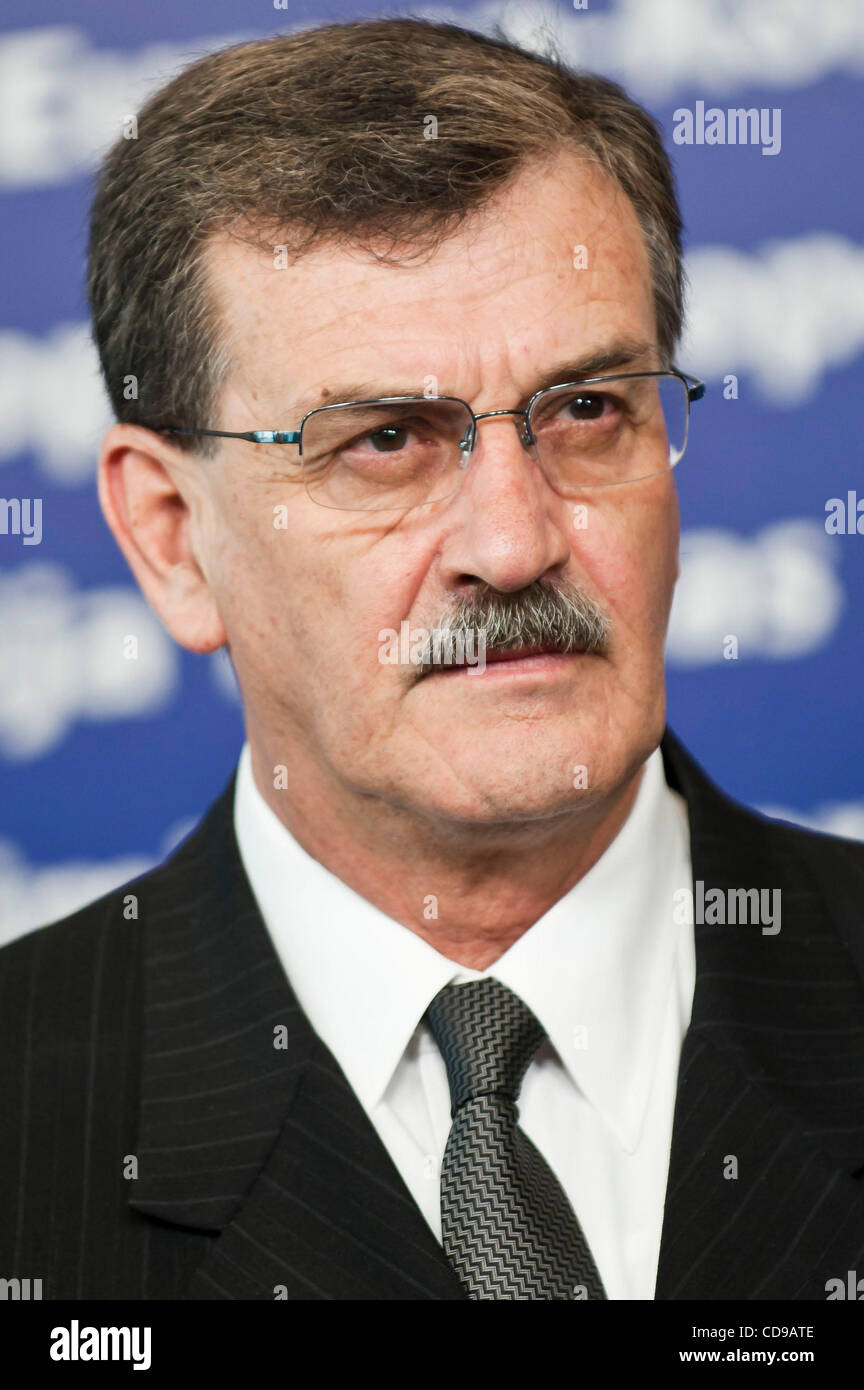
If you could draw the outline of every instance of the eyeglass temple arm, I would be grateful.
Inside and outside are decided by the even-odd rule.
[[[295,445],[299,443],[300,437],[300,431],[282,431],[258,430],[243,432],[231,432],[203,429],[192,429],[173,427],[156,427],[156,432],[162,433],[201,436],[234,438],[256,443],[291,444]]]

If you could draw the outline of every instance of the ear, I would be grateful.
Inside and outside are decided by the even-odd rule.
[[[119,424],[110,428],[103,441],[99,457],[98,491],[103,514],[145,597],[176,641],[193,652],[208,653],[224,646],[228,638],[201,562],[201,523],[207,504],[205,481],[201,474],[207,463],[175,449],[154,432],[135,425]]]

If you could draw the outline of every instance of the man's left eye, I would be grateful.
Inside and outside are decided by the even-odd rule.
[[[602,417],[607,407],[612,405],[611,398],[604,394],[589,394],[585,393],[572,397],[565,403],[565,407],[575,419],[594,419]]]

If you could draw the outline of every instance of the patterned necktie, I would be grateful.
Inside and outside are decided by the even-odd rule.
[[[605,1299],[605,1291],[580,1225],[557,1179],[532,1142],[518,1127],[517,1098],[525,1072],[546,1034],[536,1017],[516,995],[492,977],[459,985],[449,984],[433,999],[426,1016],[445,1063],[450,1086],[452,1123],[444,1156],[441,1179],[442,1244],[449,1259],[472,1299]]]

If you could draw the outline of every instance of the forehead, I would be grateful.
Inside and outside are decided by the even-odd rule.
[[[547,365],[552,356],[586,355],[624,337],[656,342],[650,266],[641,228],[630,200],[602,168],[568,152],[525,170],[430,255],[396,264],[384,264],[358,248],[322,244],[292,264],[276,245],[257,251],[246,243],[218,237],[208,246],[207,269],[215,306],[222,317],[234,366],[232,384],[247,401],[310,407],[340,393],[331,384],[346,380],[400,391],[434,378],[433,393],[465,395],[505,381],[530,389],[530,373]]]

